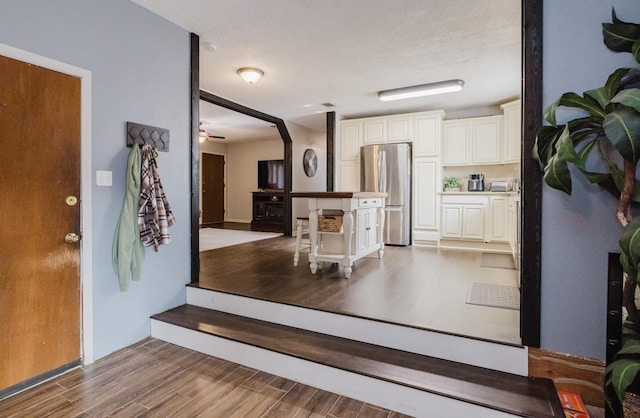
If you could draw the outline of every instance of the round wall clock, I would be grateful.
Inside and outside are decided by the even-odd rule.
[[[316,152],[312,149],[306,149],[303,155],[303,166],[305,173],[308,177],[312,177],[316,174],[317,168],[317,157]]]

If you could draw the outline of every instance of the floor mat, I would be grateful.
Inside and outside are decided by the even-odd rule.
[[[466,303],[476,305],[516,310],[520,310],[520,296],[519,289],[514,286],[508,286],[474,282],[470,286],[468,291]]]
[[[495,268],[510,269],[515,270],[515,265],[512,254],[485,253],[482,253],[480,266],[483,267]]]

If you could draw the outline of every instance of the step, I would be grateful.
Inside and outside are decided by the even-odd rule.
[[[184,305],[152,317],[152,336],[179,345],[346,396],[413,416],[422,417],[456,416],[483,417],[564,417],[551,380],[530,378],[463,364],[286,326],[195,306]]]
[[[423,329],[394,323],[347,315],[231,294],[189,285],[187,289],[187,304],[230,313],[321,333],[365,342],[377,345],[453,361],[524,376],[528,375],[528,350],[524,346],[502,343],[437,331]]]

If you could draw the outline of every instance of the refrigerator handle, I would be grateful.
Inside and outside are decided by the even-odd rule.
[[[386,153],[383,149],[379,152],[378,167],[379,177],[378,192],[385,192],[387,189],[387,184],[386,161]]]

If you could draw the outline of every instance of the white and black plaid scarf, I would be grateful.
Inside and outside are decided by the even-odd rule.
[[[156,161],[157,155],[157,150],[150,145],[147,144],[142,147],[141,168],[141,190],[139,202],[138,221],[141,240],[144,246],[149,246],[153,245],[156,252],[158,251],[160,245],[170,243],[170,236],[167,228],[175,223],[175,218],[171,210],[163,189],[159,175]]]

